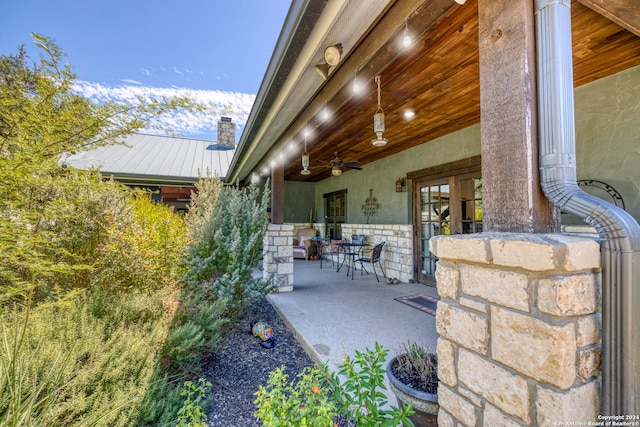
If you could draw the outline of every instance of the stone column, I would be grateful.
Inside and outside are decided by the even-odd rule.
[[[294,226],[289,224],[270,224],[264,241],[263,262],[263,278],[271,281],[274,286],[274,292],[287,292],[293,290],[293,232]]]
[[[600,411],[599,384],[601,347],[600,324],[600,261],[599,244],[593,238],[556,234],[518,234],[484,233],[480,234],[434,237],[430,242],[430,249],[439,259],[436,274],[438,292],[441,298],[437,307],[436,327],[440,336],[437,343],[439,379],[439,426],[519,426],[523,425],[552,426],[568,422],[582,423],[597,422]]]

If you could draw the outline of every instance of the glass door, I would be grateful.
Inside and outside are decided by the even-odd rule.
[[[338,194],[324,195],[325,203],[325,237],[335,239],[343,236],[342,235],[341,224],[345,223],[346,217],[346,192],[341,192]]]
[[[417,235],[418,273],[418,280],[423,283],[432,283],[431,279],[435,273],[436,258],[429,250],[429,239],[436,235],[449,235],[451,230],[450,211],[450,187],[447,179],[441,179],[443,180],[417,184],[417,189],[419,217]]]
[[[456,222],[455,234],[468,234],[482,232],[482,220],[483,216],[482,201],[482,180],[474,174],[470,174],[455,177],[459,191],[460,203],[459,221]]]
[[[482,232],[482,184],[480,176],[480,172],[472,173],[414,182],[414,222],[416,233],[415,240],[416,279],[422,283],[435,285],[435,273],[437,258],[429,250],[429,238],[439,235],[464,234]]]

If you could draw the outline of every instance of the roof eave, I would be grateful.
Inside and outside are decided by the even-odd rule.
[[[285,84],[287,77],[294,68],[295,63],[317,21],[325,7],[327,0],[294,0],[289,10],[272,56],[266,71],[257,95],[228,171],[226,181],[232,183],[245,180],[256,165],[251,155],[260,141],[256,137],[271,107]],[[274,140],[271,145],[276,144]]]

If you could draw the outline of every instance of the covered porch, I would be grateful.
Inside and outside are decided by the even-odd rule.
[[[617,303],[640,299],[635,262],[624,262],[621,275],[603,254],[621,252],[558,236],[567,215],[582,220],[596,218],[588,212],[593,206],[624,219],[628,230],[637,230],[640,213],[637,116],[640,87],[640,44],[637,5],[626,0],[602,1],[384,0],[367,2],[295,0],[229,171],[229,183],[263,182],[268,176],[272,190],[271,220],[265,260],[280,292],[298,289],[298,280],[290,250],[296,227],[309,221],[324,236],[348,236],[366,225],[374,242],[385,239],[386,226],[407,229],[409,254],[400,261],[387,255],[385,268],[394,262],[407,271],[404,280],[437,284],[441,300],[438,310],[438,352],[450,360],[440,382],[442,425],[532,425],[569,419],[578,402],[586,402],[578,415],[592,421],[599,414],[638,413],[640,371],[630,361],[640,349],[640,336],[631,329],[633,310]],[[589,202],[590,207],[566,205],[572,197],[557,197],[550,189],[574,187],[577,181],[606,183],[607,194],[578,193]],[[566,371],[531,372],[524,356],[561,361]],[[532,336],[542,331],[550,344],[561,339],[568,359],[545,345],[522,354]],[[521,391],[517,408],[506,404],[512,396],[497,396],[488,384],[500,383]],[[560,307],[565,290],[576,307]],[[600,242],[613,242],[599,223]],[[627,253],[636,254],[640,242],[633,240]],[[561,59],[561,69],[553,69],[549,58]],[[623,286],[608,281],[619,276],[625,279]],[[624,311],[622,323],[609,314]],[[602,263],[591,258],[602,249]],[[618,195],[624,199],[624,209],[617,206]],[[607,292],[624,288],[625,296]],[[612,371],[621,366],[634,372]],[[518,344],[510,338],[520,332]]]

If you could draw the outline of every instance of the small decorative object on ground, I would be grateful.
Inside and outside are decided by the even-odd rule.
[[[416,412],[410,417],[416,427],[426,427],[437,426],[437,416],[439,408],[437,393],[438,382],[437,371],[437,359],[435,354],[431,353],[416,343],[410,343],[404,345],[403,352],[389,362],[387,369],[387,374],[392,390],[401,406],[410,405]]]
[[[260,321],[253,324],[251,330],[252,334],[257,337],[261,339],[260,345],[265,348],[274,348],[275,342],[273,335],[273,331],[271,327],[265,322]]]

